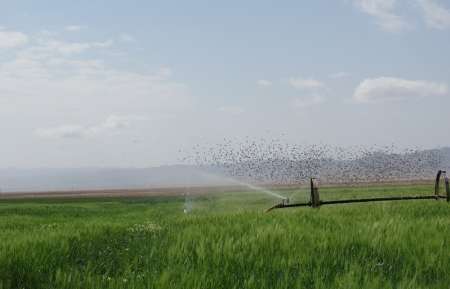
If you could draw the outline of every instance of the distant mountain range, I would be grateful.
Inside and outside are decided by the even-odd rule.
[[[166,166],[146,168],[52,168],[20,169],[12,168],[0,169],[0,191],[5,192],[50,191],[69,190],[122,189],[154,188],[165,187],[196,186],[225,185],[230,184],[227,181],[211,175],[205,174],[195,166],[183,165],[174,165],[170,166]]]
[[[252,169],[252,165],[247,165],[240,164],[230,172],[221,168],[189,165],[176,165],[146,168],[56,168],[52,169],[44,168],[29,169],[7,168],[0,169],[0,191],[5,192],[53,191],[67,190],[120,189],[196,186],[231,185],[238,184],[232,178],[243,178],[257,182],[274,183],[288,183],[293,180],[297,181],[299,175],[306,180],[306,175],[311,174],[332,182],[347,182],[368,180],[368,181],[400,179],[431,179],[437,169],[450,169],[450,148],[442,148],[440,149],[419,151],[408,155],[393,154],[389,155],[371,154],[356,160],[334,160],[330,159],[318,160],[313,171],[304,171],[302,175],[297,172],[305,168],[303,161],[288,164],[290,168],[282,167],[284,163],[272,161],[263,165],[258,164],[258,175],[254,172],[249,173],[243,170],[248,168]],[[298,177],[289,179],[290,175]]]

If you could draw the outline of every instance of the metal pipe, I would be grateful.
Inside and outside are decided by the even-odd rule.
[[[285,204],[281,203],[274,206],[266,210],[266,212],[269,212],[275,209],[283,208],[296,207],[310,207],[312,206],[311,202],[307,202],[309,203],[301,203],[289,204]]]
[[[393,197],[382,197],[376,198],[354,199],[339,200],[327,201],[320,201],[320,205],[344,204],[356,203],[375,202],[388,201],[411,200],[424,200],[428,199],[430,200],[445,199],[449,200],[449,195],[445,196],[440,195],[436,196],[435,194],[431,196],[415,196]],[[286,204],[280,203],[270,208],[265,212],[269,212],[275,209],[285,208],[300,207],[311,207],[314,205],[310,202],[306,203],[302,203]]]
[[[372,202],[389,201],[410,200],[416,200],[433,199],[446,198],[445,196],[437,195],[439,196],[434,195],[432,196],[414,196],[392,197],[382,197],[376,198],[354,199],[341,200],[327,201],[321,201],[321,205],[337,204],[356,203]]]

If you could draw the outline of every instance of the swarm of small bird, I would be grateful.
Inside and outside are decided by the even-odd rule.
[[[430,179],[438,169],[442,168],[441,150],[398,149],[394,146],[370,147],[341,147],[329,145],[302,145],[290,144],[277,139],[270,140],[262,139],[248,139],[238,142],[224,139],[221,143],[212,145],[195,146],[184,160],[208,170],[217,172],[233,178],[255,183],[287,185],[302,184],[308,181],[310,177],[318,177],[322,182],[348,184],[366,182],[380,182],[422,180]]]

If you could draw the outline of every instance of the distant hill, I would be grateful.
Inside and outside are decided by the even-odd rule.
[[[46,168],[26,169],[4,168],[0,170],[0,191],[6,192],[48,191],[63,190],[110,189],[131,189],[135,188],[197,186],[228,185],[236,185],[235,181],[229,178],[243,179],[259,183],[273,183],[286,184],[306,181],[309,176],[319,176],[323,181],[334,182],[349,182],[406,179],[431,179],[438,169],[450,169],[450,147],[432,150],[426,150],[404,155],[400,154],[393,154],[373,153],[355,160],[316,159],[312,164],[310,159],[307,164],[303,161],[289,162],[273,160],[256,163],[241,163],[233,167],[224,168],[187,165],[177,165],[146,168],[60,168],[50,169]]]
[[[108,189],[126,189],[160,187],[185,186],[195,186],[228,185],[228,181],[203,172],[194,166],[180,165],[175,165],[171,166],[166,166],[147,168],[60,168],[50,169],[46,168],[36,169],[0,169],[0,188],[2,192],[50,191],[63,190]]]

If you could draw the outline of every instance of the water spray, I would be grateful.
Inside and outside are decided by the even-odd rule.
[[[246,187],[254,191],[260,192],[274,197],[282,200],[285,202],[289,203],[289,199],[273,191],[263,187],[252,184],[229,177],[219,176],[218,175],[204,172],[201,174],[208,177],[213,177],[218,178],[224,181],[235,184],[237,185]]]

